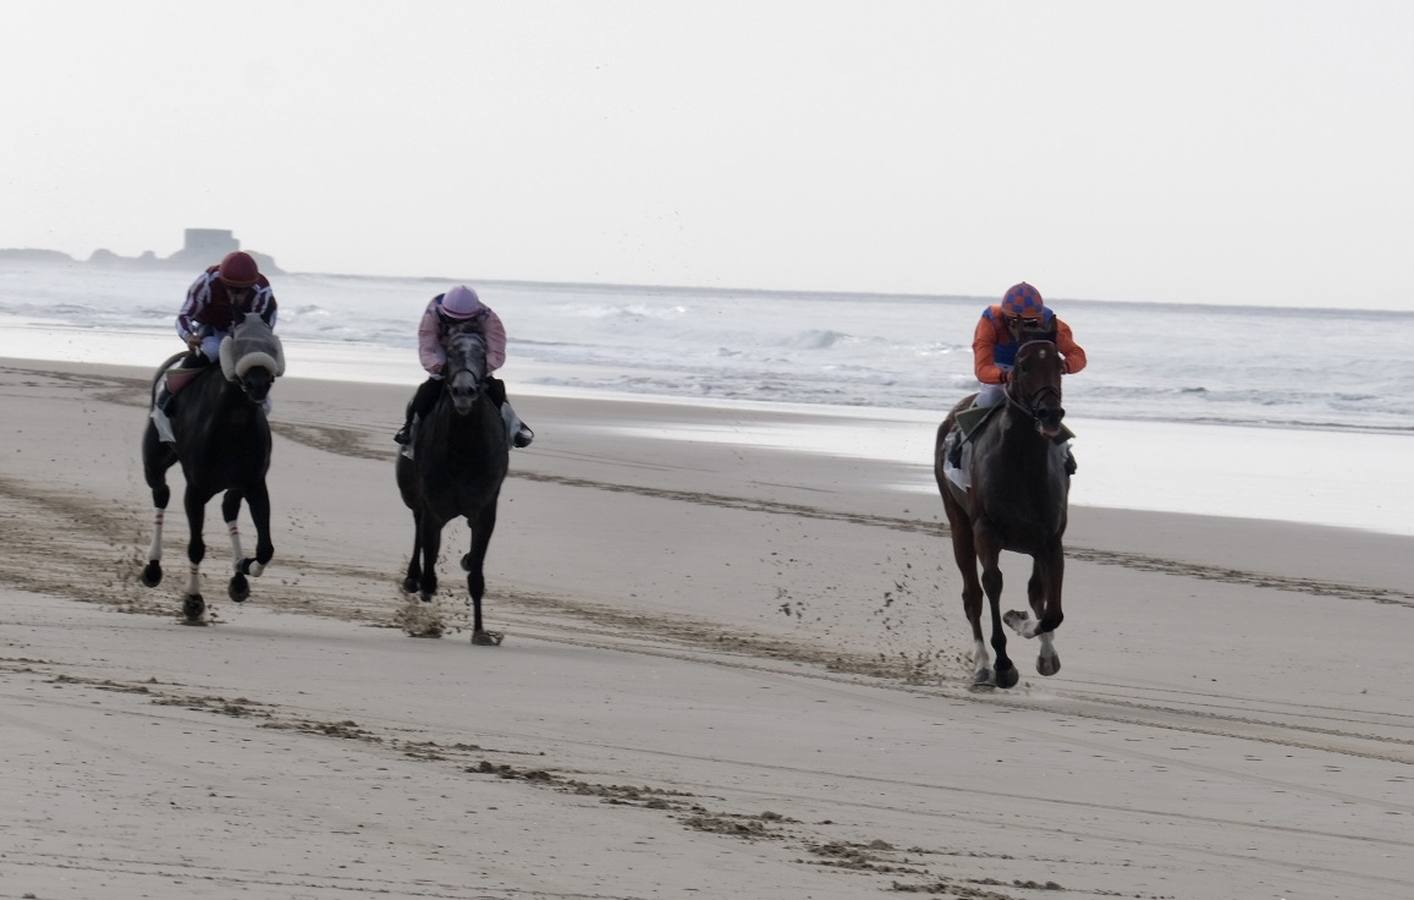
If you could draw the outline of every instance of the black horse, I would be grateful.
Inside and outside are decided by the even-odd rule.
[[[235,570],[227,589],[232,601],[243,602],[249,595],[247,576],[259,577],[274,555],[270,534],[270,505],[265,479],[270,464],[272,437],[263,406],[273,382],[285,369],[280,341],[262,319],[253,316],[239,316],[230,337],[222,344],[220,364],[203,367],[176,398],[170,421],[175,443],[164,443],[150,419],[143,437],[142,451],[145,477],[155,502],[155,533],[141,581],[152,588],[162,581],[161,543],[164,515],[170,496],[165,471],[180,461],[185,481],[184,504],[190,530],[188,549],[190,575],[182,607],[188,622],[200,621],[206,606],[200,590],[199,567],[206,553],[202,535],[205,506],[212,497],[223,491],[222,512],[232,544]],[[241,500],[247,501],[257,531],[256,556],[243,557],[237,525]],[[187,354],[178,354],[165,362],[151,385],[154,401],[158,386],[170,366]]]
[[[1039,637],[1041,646],[1036,665],[1040,675],[1051,676],[1061,669],[1051,633],[1062,623],[1063,537],[1067,525],[1069,480],[1065,449],[1055,441],[1061,432],[1063,358],[1050,341],[1031,341],[1019,348],[1005,391],[1005,404],[971,435],[970,488],[965,491],[945,476],[945,441],[960,412],[971,406],[971,395],[956,406],[938,428],[935,447],[935,475],[949,521],[955,557],[964,581],[963,602],[975,642],[975,682],[1008,688],[1017,684],[1018,672],[1007,654],[1003,621],[1025,638]],[[999,604],[1003,578],[998,562],[1002,549],[1027,554],[1033,557],[1033,571],[1028,583],[1028,599],[1035,618],[1014,610],[1001,615]],[[992,646],[996,653],[994,681],[980,621],[984,588],[991,607]],[[977,561],[983,566],[979,585]]]
[[[473,645],[499,645],[501,635],[483,629],[482,602],[485,590],[483,564],[496,521],[499,493],[508,468],[508,441],[505,421],[486,391],[486,349],[483,337],[475,331],[454,329],[446,336],[445,390],[430,414],[418,423],[411,438],[412,458],[400,454],[396,466],[396,479],[404,502],[413,513],[415,528],[414,548],[403,586],[408,593],[420,592],[423,601],[431,601],[437,590],[436,566],[443,526],[454,517],[465,516],[471,531],[470,550],[461,559],[473,605]]]

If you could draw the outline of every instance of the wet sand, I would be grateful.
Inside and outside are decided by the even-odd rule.
[[[200,629],[177,624],[186,533],[179,503],[168,518],[166,583],[149,591],[135,581],[149,539],[150,503],[137,455],[146,373],[131,369],[0,360],[0,742],[0,883],[6,896],[307,897],[854,897],[893,893],[975,898],[1078,896],[1404,898],[1414,895],[1414,667],[1405,640],[1414,614],[1413,539],[1295,524],[1073,508],[1058,676],[1035,675],[1033,646],[1011,639],[1023,682],[1011,692],[968,689],[970,642],[938,500],[884,486],[931,478],[928,468],[643,436],[643,429],[746,428],[781,413],[527,395],[518,405],[538,431],[536,446],[514,454],[487,567],[487,625],[508,635],[497,649],[470,646],[457,560],[468,537],[460,524],[445,533],[441,596],[432,610],[406,602],[396,586],[411,546],[411,521],[393,486],[391,440],[406,392],[396,387],[287,379],[277,385],[272,474],[276,559],[244,606],[224,598],[229,560],[216,506],[208,508],[205,590],[213,624]],[[1004,606],[1022,607],[1026,564],[1009,558]],[[414,640],[400,627],[433,619],[443,637]]]

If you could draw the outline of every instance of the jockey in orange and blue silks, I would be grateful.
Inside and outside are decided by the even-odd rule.
[[[1004,391],[1017,351],[1022,344],[1034,340],[1048,340],[1054,343],[1064,360],[1064,373],[1074,375],[1085,368],[1087,360],[1084,350],[1075,342],[1069,326],[1046,307],[1038,290],[1025,281],[1009,288],[1000,304],[991,306],[984,310],[975,331],[973,343],[975,374],[981,384],[974,404],[979,407],[992,407],[1004,399]]]

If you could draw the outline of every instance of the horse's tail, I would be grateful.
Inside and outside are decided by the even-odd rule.
[[[150,407],[155,405],[158,387],[167,370],[179,361],[185,358],[189,355],[189,351],[184,350],[173,355],[167,359],[159,366],[150,386],[150,392],[149,403]]]

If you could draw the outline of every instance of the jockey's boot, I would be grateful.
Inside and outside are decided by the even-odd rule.
[[[1066,452],[1065,464],[1065,471],[1068,476],[1073,476],[1078,468],[1069,442],[1076,437],[1074,433],[1066,426],[1062,424],[1058,433],[1053,440],[1055,444],[1063,446]]]
[[[405,421],[401,427],[396,433],[393,438],[396,443],[400,445],[408,445],[410,441],[410,422]]]
[[[519,418],[510,403],[507,401],[500,404],[500,410],[512,447],[523,448],[529,446],[534,438],[534,431]]]
[[[961,469],[961,459],[963,447],[965,439],[960,430],[955,430],[952,436],[952,443],[948,453],[947,460],[951,467],[957,469]]]

